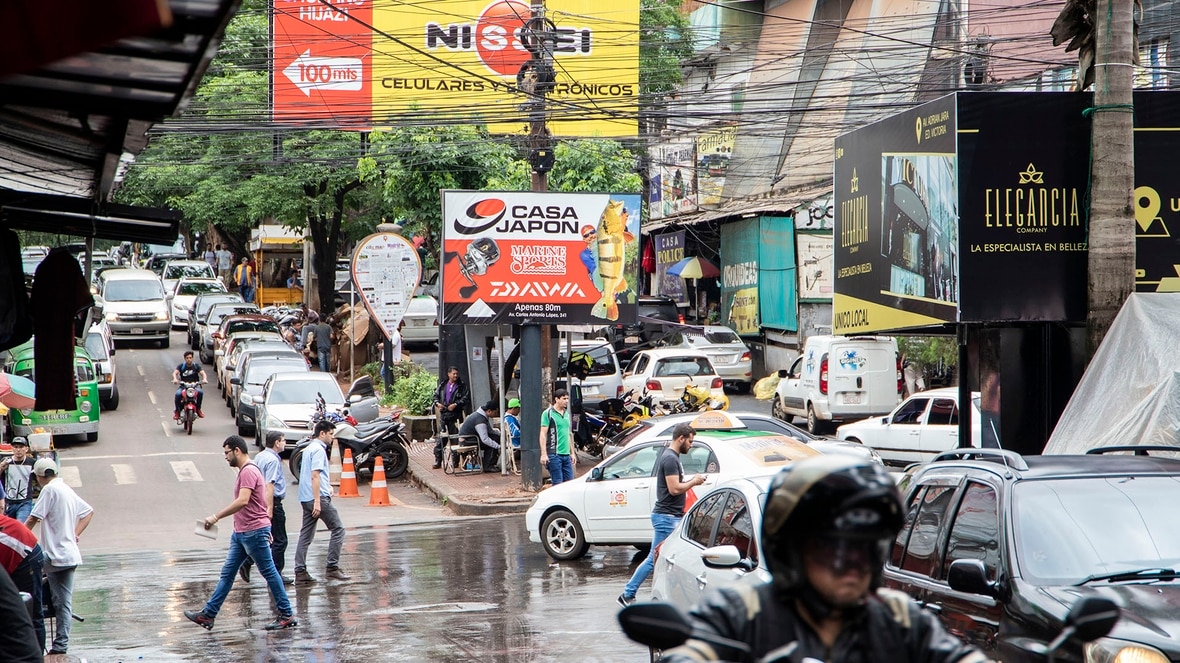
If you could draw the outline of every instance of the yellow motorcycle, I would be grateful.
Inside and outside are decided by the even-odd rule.
[[[679,400],[673,408],[673,413],[703,412],[713,410],[727,410],[729,406],[729,400],[726,395],[714,396],[710,388],[688,384]]]

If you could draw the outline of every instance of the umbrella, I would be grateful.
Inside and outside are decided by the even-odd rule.
[[[17,409],[26,409],[33,408],[35,403],[35,385],[31,379],[7,373],[0,372],[0,403],[10,408]]]
[[[685,279],[693,279],[718,277],[720,274],[718,267],[709,261],[699,257],[693,257],[684,259],[676,263],[667,270],[667,274]]]

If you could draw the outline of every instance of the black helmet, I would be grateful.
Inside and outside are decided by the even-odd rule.
[[[893,480],[880,464],[847,455],[823,455],[800,461],[778,474],[771,483],[764,506],[762,526],[762,542],[767,566],[773,577],[773,583],[780,592],[793,593],[806,585],[802,562],[802,545],[812,535],[876,541],[877,558],[872,561],[874,570],[872,588],[879,586],[882,567],[891,543],[903,523],[904,514],[902,501]]]

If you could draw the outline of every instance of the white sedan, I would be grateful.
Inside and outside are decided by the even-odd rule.
[[[901,403],[888,416],[871,418],[840,426],[836,434],[839,439],[863,444],[874,449],[888,462],[900,464],[931,461],[938,453],[956,448],[958,444],[959,424],[958,387],[952,387],[916,393]],[[972,392],[972,445],[979,448],[981,433],[980,398],[979,392]]]
[[[881,457],[875,450],[858,443],[814,436],[804,430],[768,414],[729,411],[714,411],[708,419],[713,421],[696,426],[706,425],[713,430],[736,430],[745,429],[781,435],[793,438],[824,454],[835,453],[851,454],[879,464],[883,464]],[[699,412],[655,417],[640,421],[637,425],[622,432],[604,447],[604,457],[612,455],[629,444],[669,437],[674,426],[681,423],[692,424],[702,416]]]
[[[706,589],[742,584],[760,584],[770,580],[760,545],[762,512],[769,486],[774,474],[736,479],[719,485],[690,508],[681,523],[661,545],[655,563],[652,587],[653,600],[671,603],[686,612],[695,605]]]
[[[654,402],[669,405],[676,404],[689,384],[710,389],[713,398],[724,398],[723,382],[706,354],[698,350],[679,348],[663,348],[637,352],[623,372],[623,391],[634,390],[634,394],[650,393]]]
[[[531,541],[542,544],[548,555],[557,560],[574,560],[585,555],[590,545],[634,545],[642,548],[650,545],[653,534],[650,519],[656,496],[656,460],[669,441],[670,436],[659,440],[630,445],[619,453],[603,461],[584,475],[541,492],[524,516]],[[719,482],[739,477],[771,473],[795,461],[819,453],[790,437],[745,430],[700,430],[688,454],[680,457],[686,478],[699,473],[707,477],[704,486],[694,490],[700,496]]]
[[[171,327],[176,328],[187,328],[192,307],[198,295],[205,293],[227,293],[225,285],[219,279],[182,279],[176,282],[174,290],[170,296]]]
[[[678,342],[674,344],[666,344],[661,347],[692,348],[705,353],[725,384],[732,386],[742,393],[749,393],[752,383],[752,356],[748,347],[737,333],[728,327],[717,325],[708,325],[700,328],[689,328],[674,336]]]
[[[412,298],[403,317],[399,330],[404,344],[415,343],[437,343],[439,338],[438,303],[434,298],[428,295],[423,295]]]

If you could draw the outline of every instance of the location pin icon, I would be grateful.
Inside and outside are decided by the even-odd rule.
[[[1161,199],[1159,193],[1153,188],[1149,186],[1141,186],[1134,189],[1135,205],[1135,217],[1141,233],[1145,232],[1154,220],[1158,217],[1161,207]]]
[[[915,129],[916,137],[917,142],[920,143],[922,134],[922,120],[919,116],[916,121]]]

